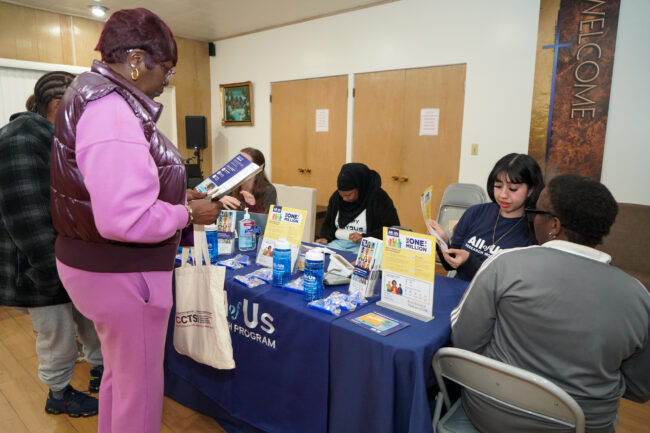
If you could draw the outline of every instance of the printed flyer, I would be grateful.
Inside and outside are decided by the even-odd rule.
[[[391,334],[410,325],[408,322],[401,321],[399,320],[375,311],[368,313],[356,313],[346,317],[347,320],[371,331],[379,335],[384,336]]]
[[[435,269],[435,248],[436,238],[433,236],[384,227],[382,271],[381,300],[379,305],[396,310],[423,320],[430,320],[433,316],[434,279]]]
[[[423,217],[425,224],[426,224],[428,220],[432,219],[431,208],[431,202],[432,198],[433,186],[431,185],[421,194],[420,199],[421,208]]]
[[[279,206],[272,206],[268,215],[267,222],[263,238],[260,245],[257,257],[257,264],[268,267],[272,267],[273,263],[273,250],[275,246],[275,241],[283,238],[287,240],[291,246],[292,269],[294,269],[297,259],[305,223],[306,211]]]

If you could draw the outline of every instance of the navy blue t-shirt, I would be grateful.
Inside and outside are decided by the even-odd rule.
[[[464,249],[470,252],[470,256],[466,262],[458,268],[456,278],[467,280],[471,280],[484,260],[502,249],[527,246],[537,243],[524,217],[506,218],[501,215],[495,229],[495,224],[500,207],[495,203],[484,203],[470,207],[465,211],[455,228],[451,240],[451,247]],[[493,241],[493,230],[495,246],[491,248]]]

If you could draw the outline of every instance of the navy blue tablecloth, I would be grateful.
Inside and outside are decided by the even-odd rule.
[[[329,431],[333,433],[356,433],[360,432],[387,433],[397,432],[432,433],[431,415],[426,388],[435,384],[431,363],[434,353],[441,347],[448,345],[451,331],[450,324],[450,313],[458,304],[467,286],[467,282],[436,275],[434,286],[434,319],[428,323],[373,304],[363,307],[364,312],[376,311],[411,324],[407,327],[387,336],[379,336],[343,318],[333,321],[330,336],[330,376]]]
[[[466,282],[436,276],[434,302],[434,320],[426,323],[378,306],[373,301],[362,308],[368,312],[375,310],[410,323],[408,327],[386,337],[381,337],[347,320],[308,308],[301,294],[265,285],[250,289],[234,281],[235,275],[253,272],[256,266],[227,272],[226,281],[231,329],[236,369],[231,371],[220,371],[196,362],[176,352],[173,347],[174,309],[170,318],[165,358],[165,394],[192,409],[216,417],[228,432],[310,432],[432,432],[426,388],[434,383],[430,364],[435,351],[448,343],[450,331],[449,314],[458,303],[466,287]],[[335,290],[347,291],[347,286],[336,286],[325,290],[324,297]]]
[[[258,266],[249,266],[239,270],[228,270],[225,283],[229,307],[228,319],[230,324],[236,369],[229,371],[221,371],[195,362],[188,357],[179,354],[173,349],[174,310],[170,318],[165,358],[166,378],[166,395],[196,410],[213,415],[219,419],[231,417],[242,422],[235,431],[255,431],[252,427],[269,432],[326,432],[329,373],[329,334],[332,322],[336,317],[308,308],[301,294],[265,285],[249,288],[233,280],[234,275],[252,272]],[[324,291],[326,296],[337,288],[346,290],[348,286],[335,286]],[[214,412],[215,404],[220,410]]]

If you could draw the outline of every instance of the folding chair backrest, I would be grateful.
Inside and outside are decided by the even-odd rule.
[[[520,368],[509,365],[463,349],[447,347],[438,350],[433,359],[433,366],[437,381],[445,399],[445,404],[449,409],[450,403],[442,377],[444,377],[486,397],[496,400],[507,406],[566,426],[573,427],[580,433],[584,432],[585,421],[582,410],[575,400],[557,385],[538,375]]]
[[[487,202],[489,198],[480,185],[465,183],[455,183],[448,186],[444,191],[440,206],[437,220],[445,230],[451,239],[453,228],[467,208],[477,204]]]

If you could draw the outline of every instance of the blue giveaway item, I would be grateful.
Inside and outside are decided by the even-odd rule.
[[[238,240],[238,246],[240,251],[246,251],[255,250],[256,245],[255,223],[248,212],[248,208],[245,208],[245,213],[243,219],[239,221],[238,228],[239,237]]]
[[[321,248],[314,248],[306,253],[305,258],[304,281],[304,297],[305,301],[309,302],[323,298],[322,297],[323,289],[324,255]]]
[[[208,251],[210,259],[211,264],[216,264],[218,260],[218,248],[219,244],[218,239],[218,233],[217,224],[212,224],[208,225],[204,225],[208,247]]]
[[[248,275],[253,276],[266,282],[266,283],[270,283],[272,282],[273,274],[273,269],[263,267],[256,270]]]
[[[234,260],[238,262],[244,266],[249,266],[251,263],[250,257],[246,255],[238,254],[232,258]]]
[[[281,287],[289,281],[291,273],[291,245],[283,237],[275,242],[275,247],[273,251],[273,278],[272,285],[275,287]]]
[[[233,278],[233,280],[246,286],[252,288],[262,285],[266,284],[266,282],[255,276],[251,274],[245,275],[238,275]]]
[[[233,258],[229,258],[231,259],[222,260],[217,262],[218,265],[225,266],[226,268],[235,270],[243,268],[244,266],[243,264]]]
[[[304,291],[304,275],[302,275],[297,278],[287,283],[283,286],[284,289],[296,292],[303,293]]]
[[[316,310],[324,312],[329,314],[338,316],[341,312],[341,308],[330,298],[329,298],[315,300],[308,303],[308,307]]]

